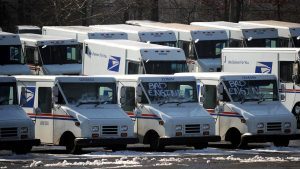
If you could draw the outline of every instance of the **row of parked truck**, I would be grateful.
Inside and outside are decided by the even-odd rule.
[[[288,146],[289,140],[300,139],[300,103],[297,95],[300,81],[299,74],[299,48],[265,48],[281,46],[296,47],[298,39],[297,34],[297,24],[287,23],[281,24],[283,28],[272,26],[252,26],[248,23],[233,23],[223,22],[201,23],[197,26],[146,21],[127,21],[128,25],[96,25],[88,27],[78,26],[45,26],[42,30],[43,35],[33,34],[13,34],[0,32],[0,48],[1,54],[0,75],[15,75],[11,77],[2,76],[4,89],[2,98],[3,114],[11,112],[3,122],[0,131],[1,148],[11,149],[17,153],[27,152],[36,144],[64,145],[69,153],[77,153],[82,147],[103,146],[117,150],[126,148],[127,144],[139,143],[149,144],[152,149],[160,149],[168,145],[186,145],[198,148],[206,147],[208,142],[229,141],[234,147],[242,147],[251,142],[272,142],[277,146]],[[223,48],[228,46],[243,47],[265,47],[263,48]],[[174,75],[148,75],[150,74],[176,74]],[[278,23],[275,21],[267,21],[264,23]],[[24,116],[13,114],[17,111]],[[32,76],[34,75],[53,75],[51,76]],[[287,32],[291,34],[284,37]]]

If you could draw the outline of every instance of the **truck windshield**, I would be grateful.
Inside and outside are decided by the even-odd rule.
[[[22,64],[24,63],[24,59],[21,48],[21,45],[0,45],[0,57],[1,55],[0,63],[1,65],[6,64]]]
[[[249,41],[246,40],[246,43],[247,47],[268,47],[273,48],[278,47],[278,41],[280,40],[273,38],[275,39],[253,39]]]
[[[148,61],[144,61],[144,63],[147,75],[148,74],[172,74],[182,72],[188,72],[187,64],[186,61]]]
[[[64,64],[81,63],[80,47],[77,45],[55,45],[53,46],[40,46],[39,48],[43,62],[43,64]]]
[[[194,102],[198,102],[197,98],[197,94],[196,83],[193,81],[183,81],[179,82],[143,82],[142,84],[144,88],[146,93],[143,93],[142,98],[142,103],[149,103],[145,94],[147,94],[148,98],[149,98],[151,103],[155,104],[172,103],[177,103]]]
[[[208,40],[210,41],[197,41],[199,42],[195,43],[195,47],[196,53],[198,57],[198,59],[208,59],[217,58],[221,58],[221,50],[226,46],[226,42],[228,42],[224,40],[222,41],[212,41]]]
[[[60,85],[65,96],[69,104],[76,105],[78,106],[82,104],[97,104],[95,105],[102,104],[116,104],[116,99],[117,101],[116,94],[116,84],[114,83],[60,83]]]
[[[240,103],[251,101],[256,101],[260,102],[265,101],[278,101],[278,92],[276,80],[230,80],[228,81],[224,81],[225,87],[227,89],[228,95],[232,97],[231,98],[233,102],[242,102]]]
[[[17,91],[15,83],[0,83],[0,105],[14,105],[18,104],[17,99]]]
[[[300,39],[297,37],[293,37],[294,47],[300,47]]]

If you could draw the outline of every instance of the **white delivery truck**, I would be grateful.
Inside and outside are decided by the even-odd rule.
[[[181,76],[192,75],[196,77],[198,85],[199,97],[200,104],[214,116],[216,121],[216,134],[221,136],[222,140],[231,142],[232,146],[237,147],[245,147],[248,143],[271,142],[276,146],[288,146],[290,140],[296,139],[300,138],[296,129],[296,120],[290,112],[281,102],[282,97],[279,93],[277,79],[275,75],[270,75],[250,73],[236,73],[214,72],[212,73],[188,73],[178,74]]]
[[[222,52],[222,64],[224,72],[239,72],[256,73],[260,73],[273,74],[277,76],[280,89],[281,93],[285,95],[285,99],[283,102],[287,109],[294,114],[297,120],[297,128],[300,129],[300,86],[299,88],[300,82],[300,65],[299,61],[300,49],[298,48],[261,48],[225,48]]]
[[[31,72],[29,66],[24,63],[24,56],[22,51],[22,47],[19,35],[14,34],[5,32],[0,32],[0,75],[10,75],[31,74]]]
[[[197,95],[196,81],[194,77],[190,76],[184,77],[177,77],[173,75],[128,75],[124,76],[116,76],[119,83],[118,91],[119,95],[119,102],[122,108],[135,122],[135,132],[138,136],[141,144],[150,144],[150,148],[154,150],[160,150],[169,145],[184,145],[193,146],[196,148],[206,148],[208,142],[220,141],[220,137],[215,134],[215,124],[214,120],[204,108],[199,105]]]
[[[35,136],[40,139],[42,144],[66,146],[67,153],[78,153],[84,147],[89,147],[102,146],[114,149],[125,149],[126,145],[138,142],[137,138],[134,134],[134,124],[128,116],[120,107],[117,102],[117,89],[116,80],[111,77],[98,77],[76,76],[16,76],[19,90],[24,91],[20,96],[20,100],[26,99],[22,107],[26,112],[35,122]]]
[[[88,26],[97,29],[101,29],[113,31],[125,32],[128,36],[128,40],[138,41],[143,42],[145,42],[153,44],[157,44],[167,46],[171,46],[175,47],[176,45],[176,37],[174,32],[169,30],[152,28],[149,28],[137,26],[124,24],[115,24],[111,25],[94,25]]]
[[[258,21],[240,21],[239,23],[247,24],[252,25],[256,25],[269,27],[277,29],[280,39],[279,39],[281,44],[279,45],[282,47],[300,47],[300,24],[298,23],[287,22],[271,20],[262,20]]]
[[[181,48],[184,50],[186,57],[190,73],[191,72],[202,72],[221,71],[221,51],[226,45],[229,39],[227,34],[224,29],[220,29],[208,27],[194,26],[182,24],[172,23],[165,23],[145,21],[132,20],[125,22],[129,24],[139,25],[143,27],[147,27],[164,29],[174,31],[176,35],[177,41],[177,47]]]
[[[20,34],[20,37],[25,57],[25,61],[30,67],[33,74],[38,75],[77,75],[81,74],[81,70],[82,66],[81,61],[80,44],[74,39],[69,38],[46,35],[32,34]]]
[[[29,33],[38,34],[42,34],[42,31],[40,27],[39,26],[31,25],[17,25],[15,29],[16,29],[15,32],[17,34]]]
[[[35,138],[34,124],[32,120],[28,117],[26,113],[20,106],[18,100],[18,93],[17,89],[16,80],[14,77],[0,76],[0,150],[4,149],[11,150],[18,154],[23,154],[28,152],[31,150],[32,146],[36,146],[40,144],[40,140],[36,139]]]
[[[85,75],[104,75],[145,74],[173,74],[179,72],[187,72],[187,66],[185,58],[184,53],[182,49],[173,47],[150,44],[139,42],[127,40],[85,40],[84,45],[84,52],[82,74]]]
[[[42,34],[46,35],[50,35],[70,38],[75,39],[80,43],[83,44],[84,40],[89,39],[103,39],[101,40],[107,39],[105,40],[114,39],[128,39],[128,38],[127,34],[121,31],[113,31],[98,29],[93,28],[84,26],[44,26],[42,29]]]
[[[192,22],[191,25],[200,26],[204,26],[216,28],[223,29],[227,30],[228,35],[230,39],[229,47],[233,47],[279,47],[278,40],[278,31],[274,28],[267,27],[265,26],[251,25],[239,23],[235,23],[222,21],[218,21],[216,22]]]

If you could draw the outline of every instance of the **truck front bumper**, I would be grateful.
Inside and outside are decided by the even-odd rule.
[[[267,142],[271,142],[282,139],[292,140],[296,140],[300,139],[300,134],[293,134],[289,135],[279,134],[270,134],[272,135],[266,134],[260,134],[258,135],[242,135],[241,140],[242,138],[242,142],[252,143],[256,142],[259,143]]]
[[[134,144],[139,142],[139,139],[137,138],[104,138],[94,139],[80,138],[76,138],[75,141],[75,145],[82,147],[95,147],[108,146],[121,145]]]
[[[159,143],[166,146],[167,145],[193,145],[201,143],[213,142],[217,142],[221,140],[220,136],[202,136],[198,137],[177,137],[165,138],[161,138],[159,139]]]
[[[24,139],[20,140],[0,140],[0,149],[10,150],[17,147],[27,147],[36,146],[40,145],[40,140],[38,139]]]

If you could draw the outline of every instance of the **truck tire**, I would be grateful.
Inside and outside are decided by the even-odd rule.
[[[195,145],[194,146],[195,149],[203,149],[208,147],[208,143],[206,142],[202,142],[204,143],[199,143]]]
[[[150,138],[149,142],[150,144],[150,149],[153,151],[162,151],[164,149],[164,145],[160,144],[159,142],[159,138],[158,134],[153,134],[155,135],[151,135]]]
[[[81,152],[81,147],[75,145],[75,137],[73,136],[69,137],[68,137],[66,141],[66,146],[65,144],[66,148],[66,152],[70,154],[80,154]]]
[[[273,142],[274,146],[279,147],[288,147],[289,143],[289,140],[285,139],[280,139],[278,140],[277,140]]]
[[[247,147],[247,143],[246,142],[242,142],[241,135],[241,133],[236,129],[232,129],[229,131],[228,132],[226,136],[226,140],[230,141],[233,148],[245,148]]]
[[[17,147],[16,146],[13,150],[11,150],[17,154],[26,154],[31,151],[32,147],[33,146],[18,146]]]

